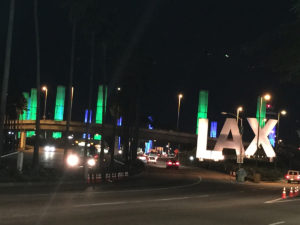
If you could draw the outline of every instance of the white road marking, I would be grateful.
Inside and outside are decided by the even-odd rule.
[[[112,205],[119,205],[129,203],[125,201],[121,201],[123,202],[105,202],[101,203],[85,204],[77,205],[74,207],[84,207],[97,206]]]
[[[273,203],[282,203],[289,202],[300,201],[300,199],[285,199],[279,198],[277,199],[276,199],[264,202],[264,203],[268,204]]]
[[[275,225],[284,224],[286,222],[284,221],[281,221],[277,222],[269,224],[270,225]]]
[[[168,198],[156,199],[152,201],[167,201],[178,200],[189,199],[192,197],[175,197],[173,198]]]
[[[195,196],[187,196],[181,197],[165,198],[157,199],[145,200],[129,201],[111,202],[94,203],[88,204],[84,204],[76,205],[73,207],[88,207],[97,206],[114,205],[131,204],[141,203],[152,202],[168,201],[181,200],[196,198],[200,198],[209,197],[209,195],[197,195]]]
[[[268,204],[280,201],[281,200],[283,199],[281,198],[276,198],[278,199],[271,200],[264,202],[264,203]]]

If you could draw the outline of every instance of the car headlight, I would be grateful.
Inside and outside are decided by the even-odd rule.
[[[79,164],[79,157],[76,155],[72,155],[74,154],[70,155],[66,158],[68,159],[66,160],[68,165],[72,167],[73,167]]]
[[[95,159],[92,158],[88,160],[87,163],[88,165],[92,167],[96,165],[96,163]]]
[[[55,151],[55,147],[54,146],[50,146],[48,145],[44,147],[44,150],[47,152],[54,152]]]

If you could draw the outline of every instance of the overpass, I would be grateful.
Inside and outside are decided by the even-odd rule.
[[[196,145],[197,141],[197,135],[195,134],[180,132],[169,130],[170,131],[164,130],[152,130],[144,128],[139,128],[139,138],[146,140],[157,140],[175,143],[186,144],[192,144]],[[57,132],[66,132],[66,121],[42,120],[40,120],[40,128],[41,130]],[[18,121],[11,121],[5,126],[9,129],[20,131],[35,131],[35,120],[20,120]],[[104,130],[105,136],[113,136],[113,126],[109,124],[98,124],[90,123],[89,126],[89,133],[94,134],[98,133],[100,135],[103,131],[104,126]],[[70,121],[70,133],[86,133],[86,124],[82,122]],[[122,130],[122,127],[117,127],[116,131],[116,135],[120,134]]]

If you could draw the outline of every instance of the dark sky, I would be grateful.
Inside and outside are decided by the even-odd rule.
[[[159,124],[173,128],[176,126],[178,93],[183,93],[180,123],[181,130],[195,132],[198,95],[200,89],[209,89],[209,118],[215,120],[222,120],[221,111],[234,112],[238,105],[243,105],[246,111],[244,115],[248,117],[255,117],[257,96],[267,91],[272,94],[274,109],[286,108],[289,113],[288,118],[282,120],[282,125],[287,133],[293,132],[287,128],[299,118],[297,113],[300,108],[298,99],[297,86],[284,85],[270,72],[258,66],[254,60],[247,57],[242,52],[243,46],[253,42],[264,33],[277,29],[281,25],[294,19],[289,10],[291,1],[284,0],[274,1],[270,0],[224,1],[174,1],[170,0],[158,1],[123,1],[120,14],[120,19],[114,27],[123,31],[119,33],[119,39],[123,40],[121,47],[108,47],[107,77],[110,83],[119,82],[128,64],[134,64],[138,69],[134,70],[143,78],[143,88],[142,111],[144,115],[152,115]],[[41,82],[49,87],[49,110],[53,112],[56,86],[60,84],[66,85],[68,80],[70,59],[71,35],[71,26],[67,9],[63,8],[60,0],[43,1],[39,0],[39,7],[41,58]],[[34,87],[35,77],[35,44],[32,0],[24,1],[16,0],[16,7],[10,85],[10,92],[18,90],[27,91]],[[80,27],[78,33],[76,45],[76,60],[74,84],[75,90],[73,118],[77,120],[83,120],[83,112],[87,105],[90,52],[89,36],[84,34],[84,28]],[[3,71],[4,55],[8,16],[8,0],[1,0],[0,5],[0,71]],[[103,81],[100,51],[96,50],[96,64],[94,84],[94,108],[96,104],[96,86]]]

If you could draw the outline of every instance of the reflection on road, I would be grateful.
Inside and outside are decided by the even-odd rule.
[[[55,148],[57,149],[53,152],[46,151],[45,152],[44,147],[40,147],[39,152],[39,164],[46,168],[52,168],[59,167],[63,166],[63,163],[64,149],[60,148]],[[25,160],[31,160],[32,158],[33,153],[33,149],[30,149],[25,151]]]

